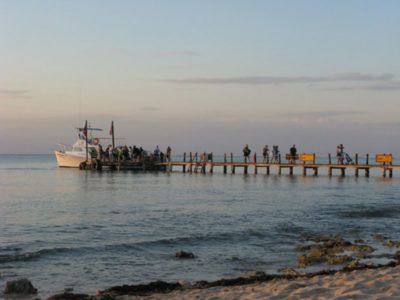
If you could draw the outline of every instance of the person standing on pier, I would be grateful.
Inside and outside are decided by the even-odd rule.
[[[339,144],[341,145],[338,145],[336,150],[337,160],[338,164],[343,164],[344,162],[344,148],[343,144]]]
[[[245,163],[250,162],[250,157],[251,151],[247,143],[243,149],[244,161]]]
[[[268,163],[269,161],[269,149],[268,145],[265,145],[264,149],[263,147],[263,161],[264,163]]]
[[[169,145],[166,150],[166,158],[167,162],[171,162],[171,148]]]
[[[296,162],[297,154],[297,150],[295,145],[293,145],[290,149],[290,159],[291,157],[290,162],[293,164],[297,163]]]

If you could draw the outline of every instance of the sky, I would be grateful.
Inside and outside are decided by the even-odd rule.
[[[157,145],[165,149],[169,144],[175,153],[186,151],[235,152],[239,154],[245,143],[254,151],[260,153],[263,145],[279,145],[283,152],[295,143],[300,152],[334,153],[337,144],[343,143],[348,152],[370,153],[387,152],[400,156],[400,1],[394,0],[318,0],[234,1],[230,0],[174,1],[144,1],[58,0],[26,1],[0,0],[0,153],[52,153],[57,143],[72,144],[77,137],[75,128],[88,120],[92,126],[105,129],[100,135],[107,138],[111,120],[115,122],[115,131],[120,143],[141,146],[151,150]]]

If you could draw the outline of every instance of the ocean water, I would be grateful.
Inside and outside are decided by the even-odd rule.
[[[155,280],[214,280],[222,277],[237,276],[249,271],[257,270],[273,273],[284,267],[296,267],[296,248],[303,234],[339,234],[351,240],[360,238],[372,242],[371,235],[379,233],[394,239],[400,239],[400,176],[395,171],[394,178],[382,178],[376,171],[370,178],[349,176],[345,177],[312,176],[264,175],[261,169],[258,175],[189,174],[174,173],[92,172],[57,168],[54,158],[48,155],[0,155],[0,289],[8,279],[28,277],[40,291],[41,296],[53,294],[72,287],[75,292],[93,292],[113,285],[143,283]],[[173,257],[177,250],[192,251],[197,257],[193,260],[180,260]]]

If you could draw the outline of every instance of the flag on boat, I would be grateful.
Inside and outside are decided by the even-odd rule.
[[[85,122],[85,125],[83,129],[83,133],[86,138],[87,136],[88,130],[87,123],[87,119]]]
[[[112,120],[111,125],[111,127],[109,133],[110,135],[114,135],[114,124]]]

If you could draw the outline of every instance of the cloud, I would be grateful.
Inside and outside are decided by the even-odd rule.
[[[353,91],[362,90],[383,91],[395,91],[400,90],[400,81],[387,81],[389,82],[372,83],[374,84],[365,85],[351,86],[347,86],[331,87],[323,88],[323,90],[332,91]]]
[[[164,81],[169,83],[184,84],[198,84],[221,85],[231,84],[254,85],[271,85],[294,84],[307,84],[318,83],[341,82],[392,82],[396,77],[392,74],[385,74],[377,75],[357,73],[343,73],[341,74],[336,74],[324,76],[255,76],[233,77],[202,77],[194,78],[172,79],[165,79]]]
[[[170,51],[168,52],[164,52],[158,53],[162,56],[198,56],[199,54],[193,51]]]
[[[140,110],[143,111],[158,111],[159,109],[158,107],[152,106],[143,106],[145,107],[141,107]]]
[[[322,117],[326,118],[331,117],[345,116],[350,115],[355,115],[364,114],[364,112],[358,111],[308,111],[304,112],[291,112],[282,114],[282,116],[293,117]]]
[[[28,92],[27,90],[17,89],[0,89],[0,99],[5,98],[13,98],[22,97],[26,97],[28,96]]]

